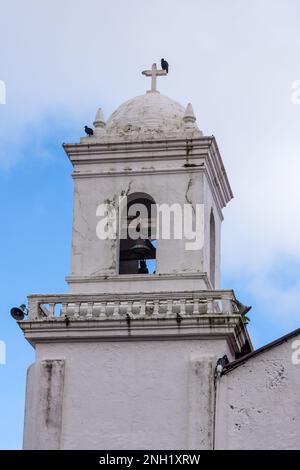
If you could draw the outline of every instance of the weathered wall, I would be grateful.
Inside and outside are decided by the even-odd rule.
[[[25,414],[24,439],[24,449],[48,449],[50,450],[60,449],[62,422],[62,412],[64,389],[64,380],[65,364],[64,360],[51,358],[39,361],[29,367],[27,375],[27,387],[26,394],[27,396]]]
[[[294,365],[291,360],[293,351],[291,347],[295,337],[283,343],[259,354],[221,378],[218,384],[217,403],[217,426],[216,447],[220,449],[300,449],[300,365]]]
[[[204,248],[203,253],[203,271],[210,275],[210,215],[212,210],[215,222],[215,284],[214,288],[220,288],[220,271],[221,249],[221,226],[222,222],[221,215],[218,209],[217,205],[210,187],[207,175],[203,179],[203,192],[204,196],[205,218]]]
[[[37,356],[36,367],[44,361],[59,358],[64,359],[65,365],[61,436],[58,447],[62,449],[94,449],[98,448],[119,449],[149,449],[153,448],[162,449],[211,448],[213,441],[213,411],[214,405],[213,376],[216,360],[222,354],[229,353],[224,340],[209,341],[205,340],[182,340],[178,341],[138,341],[42,344],[37,346]],[[40,423],[40,417],[36,416],[35,428],[40,427],[42,438],[46,428]],[[44,445],[37,439],[29,444],[32,449],[39,441],[39,449]],[[38,387],[37,378],[32,376],[31,388]],[[27,395],[28,408],[34,395]],[[33,429],[31,413],[30,429]],[[45,449],[49,442],[44,441]]]
[[[74,210],[71,274],[88,276],[118,274],[118,240],[101,240],[97,237],[96,228],[102,217],[96,216],[97,206],[109,202],[117,208],[120,196],[127,192],[144,192],[152,196],[157,204],[168,204],[179,203],[182,208],[184,204],[199,204],[203,203],[203,179],[201,173],[187,174],[172,174],[172,178],[168,178],[164,175],[147,175],[147,177],[127,176],[107,178],[91,177],[87,178],[75,179]],[[185,244],[190,241],[183,237],[182,239],[158,240],[157,245],[157,273],[203,272],[203,250],[185,250]]]

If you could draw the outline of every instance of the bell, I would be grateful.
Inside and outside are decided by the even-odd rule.
[[[20,321],[24,319],[25,314],[27,314],[27,309],[25,305],[23,304],[19,306],[21,307],[15,307],[10,310],[10,313],[13,318],[18,321]]]
[[[137,239],[133,245],[130,250],[138,259],[147,259],[152,256],[151,244],[152,243],[147,240],[139,239]]]

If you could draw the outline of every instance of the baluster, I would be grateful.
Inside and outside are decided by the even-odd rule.
[[[186,299],[181,299],[180,302],[180,315],[183,316],[186,314]]]
[[[132,301],[128,301],[127,304],[127,315],[131,316],[132,314]]]
[[[213,299],[207,299],[207,313],[212,314],[210,313],[214,313]]]
[[[92,318],[93,314],[93,302],[88,302],[87,309],[87,315],[86,313],[87,318]]]
[[[153,316],[158,316],[159,314],[159,300],[154,300],[154,303]]]
[[[55,317],[55,305],[57,304],[53,303],[49,303],[49,318],[52,319]]]
[[[147,317],[150,317],[152,315],[153,311],[153,306],[151,305],[153,305],[151,301],[149,300],[147,300],[146,303],[146,313]]]
[[[139,315],[140,317],[144,317],[146,313],[145,310],[146,305],[146,301],[145,300],[141,300],[140,303],[140,310]]]
[[[113,317],[118,318],[119,316],[119,303],[120,305],[119,301],[115,301],[114,303],[113,310]]]
[[[119,307],[119,317],[122,318],[125,316],[126,316],[127,310],[127,306],[126,308],[127,302],[121,301],[120,300]]]
[[[65,317],[67,314],[67,305],[66,303],[62,303],[60,314],[61,317]]]
[[[193,315],[198,315],[199,313],[199,299],[197,298],[196,297],[193,301]]]
[[[180,310],[181,310],[180,302],[179,300],[175,300],[174,299],[173,304],[175,308],[176,315],[179,314]],[[178,306],[179,308],[179,313],[178,311]]]
[[[80,302],[76,302],[74,308],[74,318],[78,318],[80,315],[80,304],[81,306]]]
[[[106,302],[101,302],[100,309],[100,318],[106,318]]]
[[[173,316],[173,301],[174,300],[171,299],[167,300],[167,309],[166,316],[168,317]]]

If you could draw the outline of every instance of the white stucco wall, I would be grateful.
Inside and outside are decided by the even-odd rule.
[[[204,209],[205,207],[205,233],[203,255],[203,269],[210,277],[210,220],[211,210],[213,213],[215,224],[215,284],[214,288],[220,288],[220,271],[221,249],[221,234],[222,216],[219,210],[212,192],[210,186],[207,174],[203,179]]]
[[[118,449],[162,449],[211,448],[213,437],[213,410],[214,406],[213,377],[216,359],[225,353],[229,353],[225,340],[183,340],[177,341],[138,341],[41,344],[37,346],[36,366],[44,361],[61,360],[65,365],[60,444],[60,449],[95,449],[99,448]],[[32,396],[27,395],[28,419],[33,429],[33,422],[38,419],[35,428],[41,423],[41,416],[37,417],[30,403]],[[45,428],[41,424],[41,433],[47,439]],[[30,379],[38,381],[38,377],[31,375]],[[38,382],[27,386],[38,387]],[[59,416],[53,425],[56,429]],[[35,443],[31,440],[30,445],[34,447]],[[39,449],[44,446],[39,441]]]
[[[183,236],[179,239],[164,239],[160,238],[157,242],[157,256],[156,273],[162,275],[209,274],[209,224],[211,209],[214,213],[216,237],[215,263],[216,279],[215,288],[219,287],[220,255],[220,236],[222,209],[232,196],[226,175],[214,140],[205,138],[194,141],[182,141],[133,143],[125,147],[117,144],[113,147],[105,144],[92,146],[67,146],[66,150],[74,167],[74,200],[71,269],[70,274],[67,279],[72,293],[98,292],[103,278],[118,276],[119,240],[100,240],[96,232],[97,225],[103,217],[96,215],[97,209],[102,204],[109,204],[111,209],[118,209],[120,196],[145,193],[152,197],[158,205],[164,205],[170,208],[174,204],[179,204],[182,211],[185,205],[193,208],[193,230],[195,230],[195,209],[198,204],[202,211],[204,206],[204,229],[197,227],[198,239],[201,243],[194,250],[190,249],[193,241]],[[209,284],[205,283],[198,288],[208,288]],[[202,217],[197,213],[197,220],[202,222]]]
[[[165,175],[147,175],[147,177],[131,176],[119,176],[108,178],[94,177],[75,179],[73,233],[71,274],[87,276],[118,274],[118,240],[101,240],[97,237],[96,230],[97,225],[101,218],[96,216],[96,211],[98,206],[108,201],[117,208],[119,197],[128,190],[131,194],[135,192],[143,192],[151,195],[157,204],[179,204],[182,208],[191,201],[195,204],[203,204],[203,179],[202,174],[198,173],[191,174],[187,173],[173,174],[167,180]],[[186,250],[185,244],[190,241],[183,237],[182,239],[158,240],[157,245],[157,273],[203,272],[203,250]]]
[[[216,447],[220,449],[300,449],[300,365],[292,364],[292,356],[293,350],[291,346],[297,337],[293,337],[287,341],[255,356],[244,364],[222,376],[218,384],[217,403],[217,417],[216,426],[217,430]]]

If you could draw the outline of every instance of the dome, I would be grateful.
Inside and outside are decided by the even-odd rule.
[[[126,135],[134,133],[135,134],[164,135],[172,134],[184,130],[185,124],[183,119],[185,115],[185,108],[175,101],[157,92],[148,92],[145,94],[131,99],[120,105],[107,121],[106,128],[107,133],[111,134]]]

